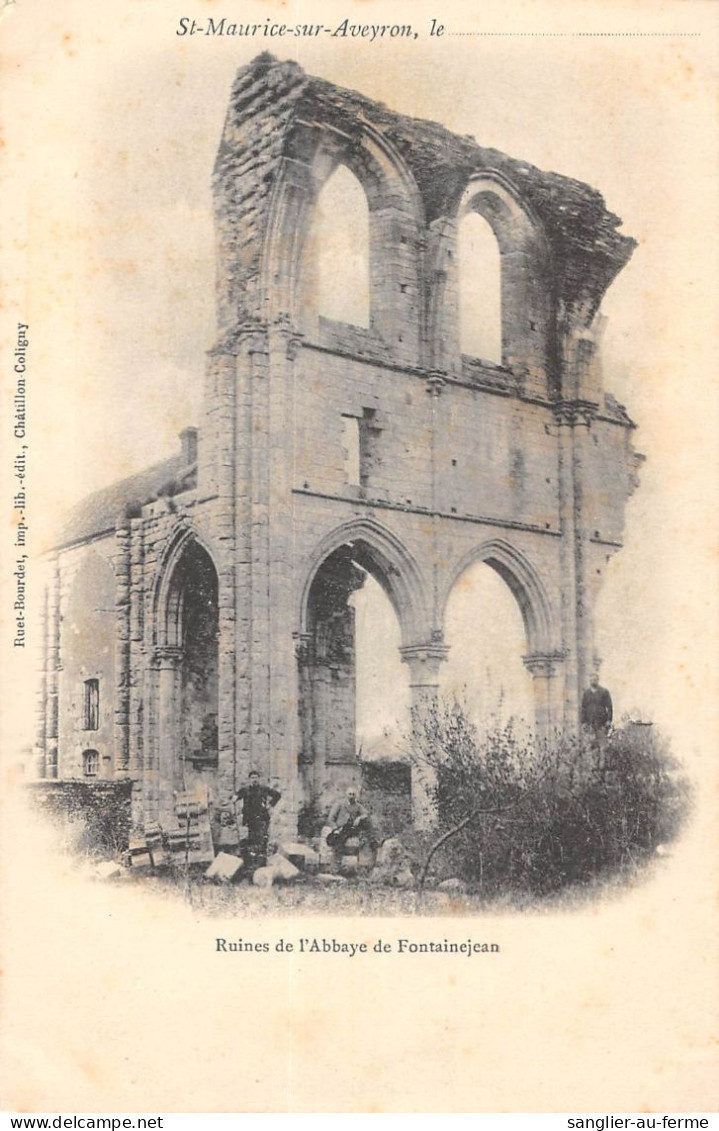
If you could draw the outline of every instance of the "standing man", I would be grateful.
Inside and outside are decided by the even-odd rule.
[[[606,688],[602,687],[599,683],[598,673],[594,672],[590,679],[590,686],[583,692],[581,707],[581,724],[591,736],[592,745],[598,750],[598,769],[604,769],[604,760],[606,740],[610,731],[613,717],[613,706],[610,694]]]
[[[235,796],[235,801],[242,801],[242,822],[248,829],[247,847],[249,860],[255,866],[262,866],[266,864],[268,846],[271,811],[281,798],[281,792],[261,784],[258,771],[254,770],[249,773],[248,785],[241,788]]]

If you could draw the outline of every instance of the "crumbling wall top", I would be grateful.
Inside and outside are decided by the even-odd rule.
[[[542,227],[552,255],[558,301],[568,307],[579,306],[593,313],[610,283],[629,259],[637,242],[618,231],[621,220],[607,209],[600,193],[587,184],[553,172],[547,172],[466,137],[457,136],[439,124],[398,114],[358,93],[307,75],[296,62],[279,62],[266,52],[237,71],[215,169],[215,185],[220,188],[221,206],[244,207],[251,211],[250,224],[243,240],[242,253],[246,280],[257,271],[263,233],[262,219],[283,157],[302,159],[302,140],[308,129],[330,128],[352,145],[368,127],[388,141],[401,156],[415,180],[423,202],[427,223],[455,214],[463,192],[472,177],[488,174],[507,184]]]

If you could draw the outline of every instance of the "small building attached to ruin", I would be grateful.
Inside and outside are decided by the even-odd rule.
[[[47,778],[128,784],[136,829],[170,821],[176,793],[202,786],[218,811],[254,766],[280,786],[286,831],[295,828],[299,811],[356,772],[354,592],[369,574],[382,586],[397,614],[414,706],[432,701],[446,654],[444,619],[448,598],[466,569],[479,560],[494,568],[518,602],[527,635],[524,661],[533,677],[538,730],[577,725],[579,700],[594,654],[593,612],[605,563],[622,544],[625,504],[636,479],[631,420],[603,387],[597,350],[602,297],[635,248],[595,189],[547,172],[306,74],[297,64],[262,55],[237,72],[213,174],[217,253],[218,338],[207,356],[201,428],[183,431],[179,454],[86,500],[70,515],[50,561],[38,751]],[[320,233],[315,222],[322,193],[338,170],[360,187],[368,266],[367,302],[355,322],[332,320],[321,309]],[[491,231],[501,274],[494,357],[464,353],[460,327],[460,265],[465,221],[478,215]],[[335,290],[355,294],[357,283],[343,279],[339,263]]]

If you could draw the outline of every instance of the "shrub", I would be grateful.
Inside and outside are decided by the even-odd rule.
[[[652,725],[624,724],[606,741],[604,770],[597,769],[597,748],[587,738],[557,734],[549,743],[522,737],[515,725],[493,726],[481,735],[458,703],[438,705],[424,716],[415,744],[415,761],[436,810],[437,827],[426,840],[422,883],[432,867],[438,875],[458,875],[486,894],[525,892],[543,894],[635,869],[678,835],[689,807],[690,789],[668,747]]]

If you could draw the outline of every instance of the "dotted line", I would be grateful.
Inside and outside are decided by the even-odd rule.
[[[450,37],[526,37],[577,38],[581,37],[588,38],[635,38],[639,37],[652,38],[696,38],[701,37],[703,33],[697,32],[689,33],[669,32],[530,32],[445,32],[445,36]]]

